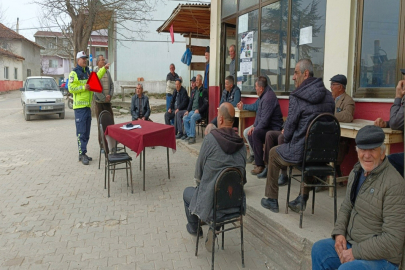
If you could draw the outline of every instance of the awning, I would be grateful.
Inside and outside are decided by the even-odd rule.
[[[157,30],[158,33],[165,32],[169,33],[172,23],[174,32],[182,35],[189,38],[190,34],[192,38],[210,38],[210,4],[179,4],[174,10],[171,15]]]

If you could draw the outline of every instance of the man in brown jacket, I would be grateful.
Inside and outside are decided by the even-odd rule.
[[[345,93],[347,82],[347,78],[343,75],[339,74],[334,76],[330,79],[331,82],[330,86],[333,98],[335,99],[335,116],[339,122],[349,123],[353,121],[353,117],[355,108],[355,103],[353,99]]]
[[[312,248],[312,269],[397,269],[401,261],[405,234],[405,189],[404,180],[390,163],[385,156],[384,133],[380,127],[369,125],[359,130],[355,140],[359,162],[355,165],[349,176],[349,180],[346,195],[340,209],[332,234],[332,238],[321,240],[315,243]]]

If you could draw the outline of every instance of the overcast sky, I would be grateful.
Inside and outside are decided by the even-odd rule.
[[[2,23],[11,28],[15,30],[17,19],[19,16],[19,26],[20,30],[19,33],[30,40],[35,41],[34,34],[39,30],[48,30],[46,29],[40,29],[40,24],[38,19],[39,9],[36,4],[32,4],[33,0],[7,0],[9,1],[0,0],[0,11],[3,11],[5,19]],[[198,3],[198,1],[192,0],[181,1],[179,0],[162,0],[163,2],[168,1],[180,3]],[[211,0],[201,0],[201,2],[209,3]],[[167,17],[163,18],[153,18],[156,19],[162,19],[166,21]],[[172,9],[168,13],[170,16]],[[54,31],[58,31],[57,27]]]

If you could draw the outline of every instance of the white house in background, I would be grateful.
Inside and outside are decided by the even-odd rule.
[[[23,65],[24,58],[1,48],[0,49],[0,88],[0,92],[5,91],[20,89],[23,85],[22,75]]]
[[[170,16],[175,8],[180,4],[187,4],[187,1],[166,1],[165,3],[156,7],[156,11],[150,14],[154,21],[149,21],[146,29],[148,32],[143,38],[139,37],[129,40],[122,37],[132,35],[122,27],[119,27],[116,35],[117,43],[113,39],[113,32],[110,28],[109,37],[110,62],[113,64],[111,70],[114,80],[124,84],[135,83],[141,76],[145,81],[145,85],[152,85],[162,87],[165,83],[166,76],[169,72],[170,63],[174,63],[176,68],[175,72],[184,79],[184,86],[189,86],[189,75],[188,66],[182,63],[181,59],[186,49],[187,40],[179,34],[174,35],[175,42],[172,45],[170,34],[166,33],[158,34],[156,31]],[[205,46],[209,45],[209,40],[201,40],[193,39],[193,45]],[[203,56],[193,56],[193,61],[201,62],[205,61]],[[135,26],[135,23],[127,23],[125,27],[132,30]],[[145,89],[148,91],[159,92],[157,89]],[[203,0],[202,2],[210,3],[210,1]],[[115,44],[116,50],[114,48]]]
[[[74,66],[76,61],[73,56],[73,48],[70,44],[69,40],[60,32],[44,31],[37,31],[34,35],[36,42],[44,47],[41,51],[41,66],[43,75],[54,77],[59,83],[66,78]],[[106,34],[107,31],[100,31],[100,33],[96,32],[93,32],[90,38],[87,54],[92,53],[93,57],[93,65],[96,65],[97,56],[101,54],[108,59],[108,38]]]
[[[40,49],[43,49],[43,47],[36,43],[28,39],[0,23],[0,47],[4,50],[15,56],[7,57],[22,60],[21,67],[20,66],[21,71],[17,71],[17,80],[23,81],[29,76],[40,76]],[[9,77],[14,78],[14,71],[9,68]]]

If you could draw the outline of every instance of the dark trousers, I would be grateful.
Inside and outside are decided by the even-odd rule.
[[[255,128],[252,134],[248,136],[248,139],[253,149],[254,157],[256,166],[259,166],[264,167],[263,154],[263,145],[265,141],[266,134],[268,130]]]
[[[183,117],[185,113],[188,110],[180,110],[176,113],[175,120],[176,134],[179,133],[184,134],[183,131]]]
[[[388,159],[389,161],[401,175],[403,178],[404,176],[404,153],[394,153],[396,154],[392,154],[388,155]]]
[[[106,110],[111,113],[111,114],[114,120],[114,118],[111,103],[97,103],[96,101],[95,106],[95,111],[97,123],[98,137],[100,148],[102,148],[102,137],[100,133],[100,129],[99,127],[100,123],[99,120],[99,116],[102,111]]]
[[[272,199],[278,199],[278,194],[279,188],[278,184],[279,170],[286,170],[288,166],[297,165],[298,164],[287,162],[281,157],[276,150],[280,146],[276,146],[271,149],[269,155],[268,168],[266,185],[265,190],[265,196]],[[304,188],[303,194],[308,195],[311,188]],[[308,184],[313,182],[312,176],[305,180]]]
[[[91,108],[87,107],[85,108],[75,109],[74,111],[75,117],[76,129],[76,133],[78,145],[79,153],[80,155],[88,153],[87,152],[87,146],[89,139],[90,135],[91,121],[92,120],[91,113]]]
[[[278,145],[280,145],[284,143],[284,135],[280,132],[282,131],[275,131],[271,130],[266,133],[264,152],[264,162],[267,166],[268,163],[270,150],[274,147]],[[281,169],[281,174],[286,175],[287,175],[287,170],[285,169]]]
[[[175,116],[174,110],[173,109],[171,113],[170,114],[167,110],[164,116],[166,126],[167,125],[171,125],[171,120],[173,120]]]
[[[197,231],[198,227],[198,218],[197,216],[190,213],[189,209],[189,205],[194,194],[196,189],[195,187],[188,187],[184,190],[183,195],[183,199],[187,220],[191,227],[194,231]]]

